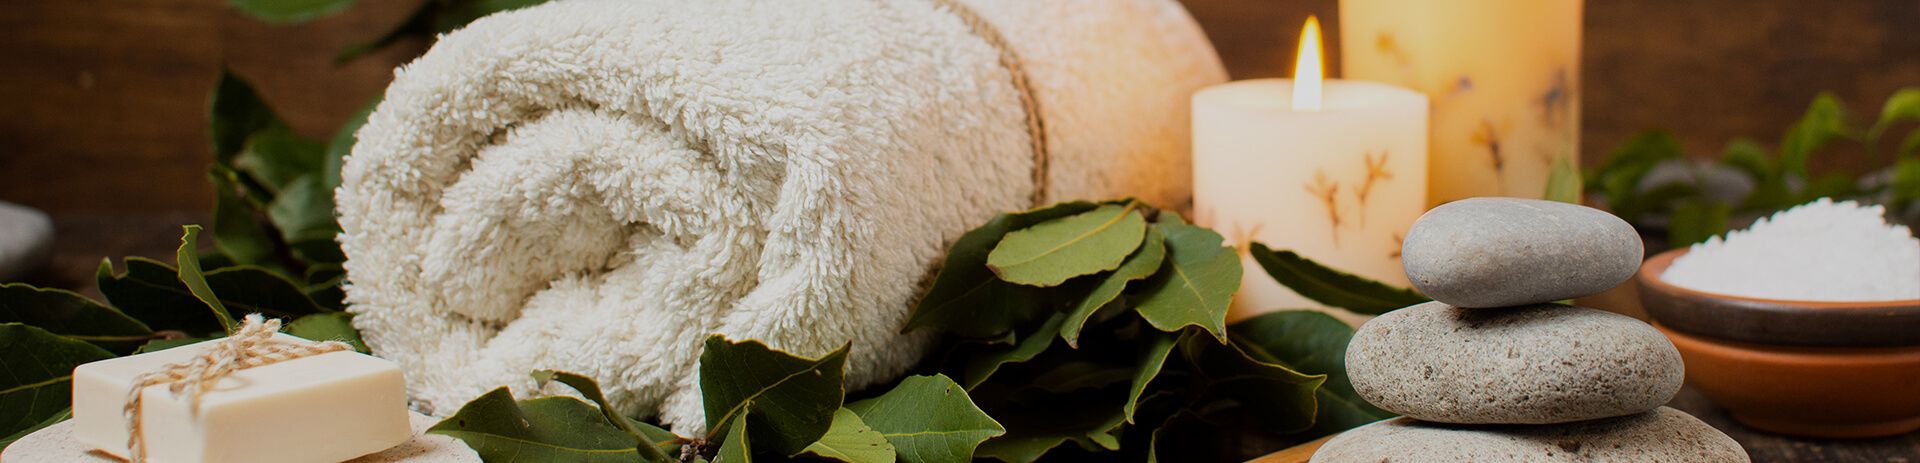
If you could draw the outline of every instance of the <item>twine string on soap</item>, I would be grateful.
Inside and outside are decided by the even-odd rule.
[[[265,320],[260,314],[249,314],[240,329],[225,338],[208,342],[213,344],[206,351],[186,362],[169,364],[156,371],[146,373],[136,378],[129,392],[123,413],[127,420],[129,459],[134,463],[145,463],[145,452],[142,431],[142,393],[145,388],[156,385],[168,385],[174,397],[188,397],[190,413],[198,413],[201,396],[217,385],[219,381],[236,371],[324,353],[354,350],[350,344],[334,341],[314,342],[309,344],[279,343],[271,340],[282,324],[279,320]]]
[[[957,16],[977,35],[998,51],[1000,63],[1008,70],[1024,111],[1032,144],[1034,162],[1031,175],[1034,188],[1031,198],[1033,207],[1042,206],[1048,192],[1048,173],[1050,161],[1047,140],[1047,134],[1038,98],[1020,58],[1006,38],[997,28],[959,0],[931,0],[936,4],[945,8]]]

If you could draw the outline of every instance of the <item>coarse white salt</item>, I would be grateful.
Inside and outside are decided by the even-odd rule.
[[[1677,258],[1661,277],[1667,283],[1703,292],[1763,299],[1842,302],[1920,299],[1920,243],[1906,226],[1886,224],[1881,206],[1861,207],[1852,201],[1834,202],[1824,198],[1760,219],[1748,230],[1728,232],[1724,240],[1718,237],[1692,246],[1689,252]]]

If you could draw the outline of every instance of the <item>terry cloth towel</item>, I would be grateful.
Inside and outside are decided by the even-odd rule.
[[[353,323],[376,354],[401,364],[416,410],[441,416],[503,384],[523,396],[540,395],[528,373],[549,368],[595,377],[620,413],[654,415],[687,435],[704,429],[696,366],[706,336],[716,333],[815,358],[852,341],[845,382],[854,389],[894,378],[921,356],[929,335],[899,332],[952,240],[1000,212],[1031,207],[1035,156],[1025,110],[1000,50],[962,17],[970,12],[990,24],[1020,59],[1044,121],[1049,163],[1046,201],[1132,197],[1173,207],[1190,201],[1188,96],[1226,77],[1209,42],[1175,0],[956,0],[965,11],[950,10],[945,0],[565,0],[484,18],[443,37],[422,57],[400,69],[346,161],[338,201]]]

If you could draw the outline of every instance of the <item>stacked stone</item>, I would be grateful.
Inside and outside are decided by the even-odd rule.
[[[1373,405],[1405,416],[1353,429],[1330,440],[1311,458],[1314,463],[1507,462],[1749,462],[1749,457],[1734,440],[1686,413],[1662,406],[1678,391],[1683,380],[1683,363],[1675,347],[1661,333],[1639,320],[1605,311],[1553,303],[1606,291],[1634,275],[1644,248],[1633,227],[1611,214],[1577,205],[1513,198],[1475,198],[1438,206],[1416,221],[1406,235],[1402,258],[1409,280],[1434,301],[1394,311],[1366,323],[1353,337],[1346,356],[1347,370],[1356,391]]]

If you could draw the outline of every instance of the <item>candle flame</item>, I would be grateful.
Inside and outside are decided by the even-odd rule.
[[[1295,67],[1292,107],[1295,111],[1320,111],[1322,104],[1323,67],[1320,25],[1317,16],[1309,16],[1303,28]]]

